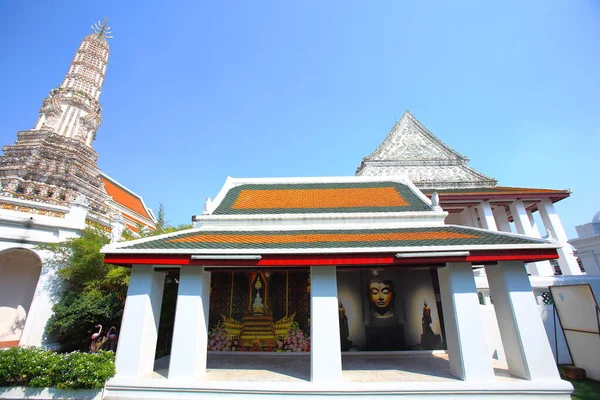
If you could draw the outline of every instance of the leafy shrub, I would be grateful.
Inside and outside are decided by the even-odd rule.
[[[0,351],[0,386],[56,387],[63,389],[99,389],[103,387],[105,381],[114,375],[115,371],[114,362],[114,352],[101,351],[92,354],[76,352],[61,354],[39,348],[27,347],[15,347],[4,351]]]
[[[47,323],[46,332],[53,337],[57,338],[63,345],[63,350],[79,350],[83,351],[89,348],[91,334],[97,330],[95,327],[99,322],[107,328],[111,326],[119,326],[122,316],[122,305],[114,293],[105,293],[94,289],[83,293],[66,293],[63,297],[53,308],[54,313]]]

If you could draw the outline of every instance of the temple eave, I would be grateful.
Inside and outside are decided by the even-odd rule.
[[[449,262],[494,263],[498,261],[521,261],[532,262],[559,258],[556,249],[550,248],[532,248],[528,249],[498,249],[470,251],[468,255],[456,255],[415,258],[396,258],[396,252],[368,253],[299,254],[262,254],[260,259],[213,259],[193,260],[189,254],[176,253],[172,254],[132,254],[110,253],[105,255],[104,262],[129,267],[134,264],[143,265],[161,265],[223,267],[260,267],[275,268],[279,267],[292,268],[305,268],[311,266],[320,266],[333,265],[341,267],[373,265],[394,267],[399,266],[425,266],[430,267],[437,264],[444,264]]]

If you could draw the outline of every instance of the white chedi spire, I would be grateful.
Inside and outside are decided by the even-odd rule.
[[[50,131],[63,136],[81,141],[90,147],[95,137],[96,132],[102,121],[101,115],[102,110],[99,99],[107,68],[109,55],[109,46],[107,40],[110,29],[105,18],[104,25],[91,26],[95,33],[90,34],[84,38],[75,54],[67,73],[60,87],[52,90],[44,102],[34,129]]]

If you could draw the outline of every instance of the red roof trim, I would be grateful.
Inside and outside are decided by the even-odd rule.
[[[129,266],[133,264],[172,265],[178,265],[253,267],[300,267],[326,265],[346,266],[369,265],[425,265],[452,262],[463,262],[480,263],[502,261],[523,261],[530,262],[553,259],[557,259],[558,255],[555,249],[522,249],[518,250],[505,250],[471,251],[470,255],[465,257],[432,257],[424,258],[396,259],[394,253],[352,254],[310,254],[306,255],[298,254],[266,254],[259,260],[191,260],[190,254],[106,254],[104,259],[105,263]]]

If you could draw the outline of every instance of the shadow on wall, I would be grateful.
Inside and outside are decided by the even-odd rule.
[[[30,250],[19,248],[15,248],[0,252],[0,305],[0,340],[5,341],[12,341],[20,339],[40,277],[41,269],[41,262],[37,254]]]

